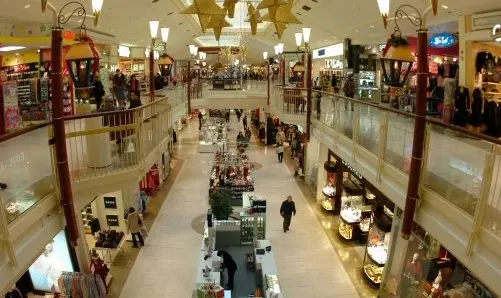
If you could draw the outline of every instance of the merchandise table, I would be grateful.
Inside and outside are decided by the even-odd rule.
[[[106,261],[105,257],[107,254],[109,261],[109,263],[113,263],[114,260],[123,249],[122,247],[128,236],[124,235],[116,248],[109,248],[99,247],[95,247],[96,251],[100,251],[104,261],[105,259]],[[113,258],[112,253],[115,253]]]
[[[218,151],[222,151],[224,148],[224,142],[215,142],[215,143],[204,141],[200,141],[199,148],[199,153],[214,153]]]

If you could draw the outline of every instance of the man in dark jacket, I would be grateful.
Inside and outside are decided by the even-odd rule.
[[[283,223],[283,227],[284,233],[288,231],[290,226],[292,214],[296,215],[296,210],[294,201],[292,201],[292,196],[288,195],[287,199],[283,202],[280,209],[280,213],[284,219]]]
[[[217,256],[221,257],[223,261],[222,262],[222,269],[226,268],[228,272],[228,290],[233,290],[234,286],[234,279],[235,273],[237,269],[237,264],[229,253],[223,250],[219,250],[217,253]]]
[[[105,91],[102,83],[100,80],[100,76],[99,72],[97,72],[94,77],[93,87],[92,92],[96,102],[96,110],[99,110],[102,104],[103,98],[104,94],[105,96]]]

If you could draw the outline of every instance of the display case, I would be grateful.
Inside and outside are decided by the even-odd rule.
[[[364,274],[365,278],[372,287],[379,288],[381,281],[381,279],[388,256],[388,247],[391,239],[391,221],[387,221],[388,217],[385,213],[379,214],[374,212],[372,223],[370,227],[367,246],[364,259]]]
[[[338,230],[341,237],[348,241],[352,240],[356,240],[360,235],[360,223],[371,216],[372,210],[371,206],[363,206],[363,196],[353,196],[351,197],[343,197],[342,202],[340,216],[340,224]]]
[[[325,211],[334,211],[335,207],[335,197],[336,193],[335,189],[330,182],[327,186],[322,189],[322,192],[325,198],[322,202],[321,204]]]
[[[378,90],[376,76],[376,72],[374,71],[361,71],[360,70],[358,82],[359,81],[358,91],[359,95],[359,99],[370,100],[372,100],[372,96],[374,91]]]

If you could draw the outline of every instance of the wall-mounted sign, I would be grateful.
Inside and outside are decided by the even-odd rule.
[[[495,41],[500,42],[501,42],[501,24],[498,24],[494,26],[492,30],[492,35]]]
[[[455,35],[448,33],[442,33],[433,36],[430,38],[429,43],[430,46],[436,48],[447,48],[452,46],[456,44],[458,39]]]
[[[363,178],[363,176],[353,168],[353,167],[343,160],[342,159],[342,164],[353,174],[358,178],[360,179],[358,180],[362,180]]]
[[[119,226],[119,220],[118,215],[106,215],[106,217],[107,223],[109,227],[114,227]]]
[[[313,59],[325,58],[338,56],[342,56],[344,52],[344,44],[342,43],[338,43],[340,44],[337,44],[318,49],[314,50],[313,51]]]
[[[121,57],[130,57],[130,48],[126,46],[119,45],[118,50],[118,55]]]
[[[342,60],[340,59],[325,59],[325,68],[330,69],[343,69],[343,65],[344,65]]]
[[[117,206],[116,197],[105,197],[107,196],[103,197],[104,205],[105,208],[112,209],[117,209]]]

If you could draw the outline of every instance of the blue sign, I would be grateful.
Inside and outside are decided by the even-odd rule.
[[[455,35],[448,33],[443,33],[432,36],[431,39],[430,37],[429,44],[430,46],[436,48],[447,48],[452,46],[456,44],[457,42],[457,38]]]

